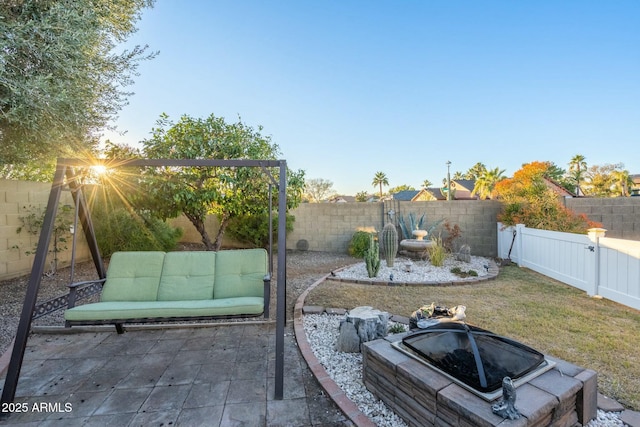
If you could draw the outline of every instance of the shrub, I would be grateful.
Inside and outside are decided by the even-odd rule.
[[[439,237],[431,238],[434,243],[433,245],[428,247],[426,251],[429,257],[430,261],[432,265],[438,267],[442,266],[447,255],[447,251],[443,244],[443,240]]]
[[[378,237],[373,233],[362,231],[356,231],[352,237],[348,249],[348,253],[352,256],[358,258],[364,258],[366,252],[369,248],[369,240],[371,236]]]
[[[93,215],[93,221],[96,238],[102,256],[107,257],[118,251],[168,251],[174,249],[182,233],[181,229],[172,227],[163,221],[144,214],[134,213],[124,208],[117,208],[110,211],[102,209],[95,209]]]
[[[247,244],[257,248],[267,248],[269,243],[268,226],[268,214],[250,214],[235,217],[230,220],[226,231],[230,237],[241,243]],[[278,226],[278,215],[272,216],[273,232],[273,240],[274,246],[277,242]],[[293,225],[296,217],[287,213],[286,218],[286,231],[289,232],[293,231]]]

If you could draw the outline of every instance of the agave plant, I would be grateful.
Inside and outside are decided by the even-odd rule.
[[[423,213],[417,221],[414,213],[409,213],[407,220],[401,215],[399,217],[399,223],[404,239],[412,239],[413,237],[412,231],[422,229],[426,230],[428,234],[424,238],[429,238],[433,230],[440,224],[444,221],[444,219],[440,219],[427,228],[423,227],[423,224],[426,224],[426,213]]]

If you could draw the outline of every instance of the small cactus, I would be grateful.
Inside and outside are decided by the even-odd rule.
[[[383,228],[381,237],[383,246],[383,250],[386,261],[387,267],[393,267],[395,258],[398,250],[398,235],[397,230],[395,225],[391,223],[387,223]]]
[[[369,248],[365,252],[364,258],[369,278],[376,277],[378,273],[380,268],[379,247],[378,242],[374,240],[373,236],[371,234],[369,244]]]

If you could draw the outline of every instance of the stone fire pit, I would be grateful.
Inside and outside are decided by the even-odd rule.
[[[577,423],[584,425],[597,415],[597,372],[576,366],[564,361],[552,358],[556,363],[554,368],[518,387],[518,397],[516,405],[522,416],[516,421],[505,420],[492,412],[491,404],[455,383],[448,377],[392,347],[391,343],[403,338],[402,334],[363,343],[363,380],[366,387],[405,420],[409,425],[430,426],[495,427],[499,425],[536,426],[573,427]]]

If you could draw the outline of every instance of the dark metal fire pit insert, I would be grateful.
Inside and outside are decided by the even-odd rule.
[[[420,360],[420,358],[465,385],[473,391],[481,393],[493,393],[501,389],[503,377],[508,376],[515,381],[540,368],[540,374],[550,368],[543,354],[521,343],[495,334],[486,330],[459,322],[442,322],[425,329],[418,330],[404,337],[400,346],[395,346]]]

